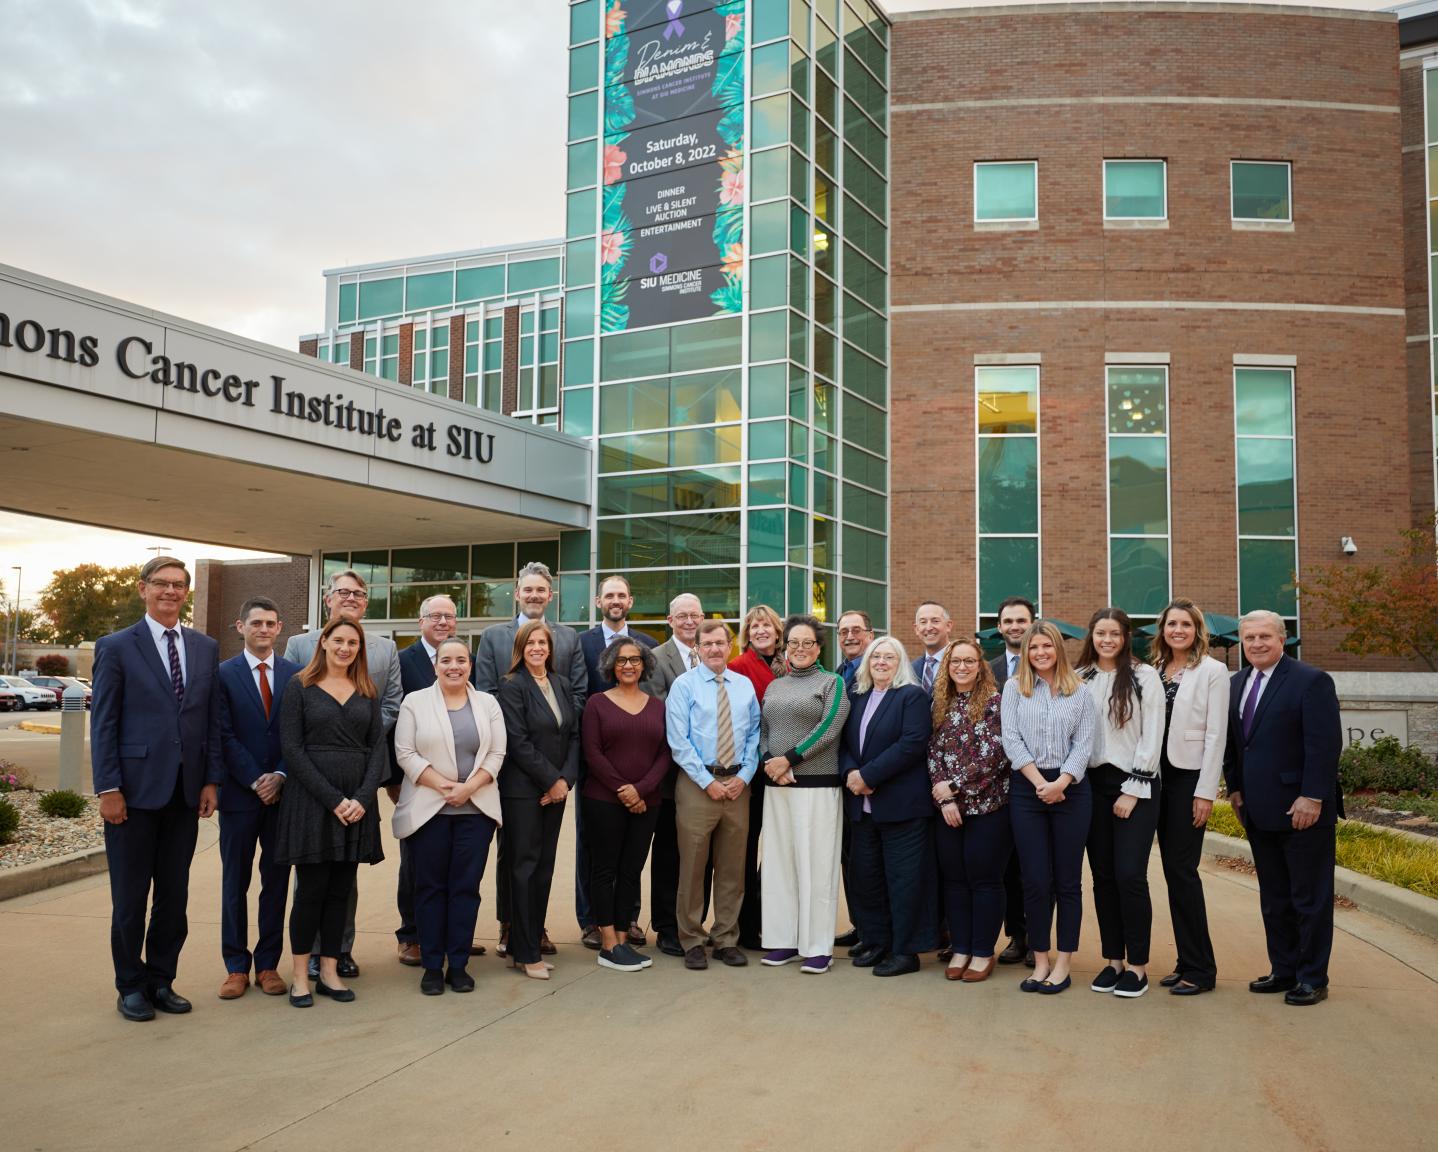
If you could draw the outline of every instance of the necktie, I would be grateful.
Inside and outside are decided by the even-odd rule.
[[[698,664],[697,649],[691,648],[689,652],[688,664],[690,669],[696,668]]]
[[[1018,661],[1017,655],[1010,653],[1007,657],[1008,676],[1011,677],[1015,675]]]
[[[177,632],[171,628],[163,633],[167,641],[169,667],[173,690],[177,700],[183,702],[184,686],[180,660],[177,645]]]
[[[272,693],[267,674],[267,663],[262,662],[257,668],[259,675],[259,691],[266,717],[270,718],[272,705]]]
[[[930,655],[926,656],[923,671],[922,681],[925,691],[931,694],[933,689],[936,661],[936,657]]]
[[[716,762],[721,766],[727,767],[735,762],[735,746],[730,702],[722,674],[716,677]]]
[[[1256,671],[1253,683],[1244,705],[1241,719],[1245,742],[1249,737],[1252,727],[1264,674],[1260,671]]]

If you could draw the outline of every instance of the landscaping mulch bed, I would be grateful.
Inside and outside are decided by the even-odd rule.
[[[1379,826],[1395,828],[1433,838],[1438,839],[1438,822],[1431,817],[1408,810],[1394,809],[1366,802],[1358,797],[1347,797],[1345,801],[1345,811],[1348,818]]]
[[[39,802],[44,793],[26,789],[19,789],[2,795],[20,811],[20,824],[10,842],[0,846],[0,870],[63,856],[103,845],[103,822],[99,814],[98,800],[88,797],[86,812],[73,819],[48,817],[39,810]]]

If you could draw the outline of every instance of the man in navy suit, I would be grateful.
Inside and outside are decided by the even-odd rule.
[[[1002,694],[1005,683],[1016,671],[1023,637],[1036,619],[1036,608],[1032,601],[1020,596],[1011,596],[1002,601],[997,609],[998,628],[1006,649],[989,662],[995,680],[997,691]],[[1007,965],[1022,962],[1032,969],[1035,963],[1033,953],[1027,946],[1027,934],[1021,871],[1018,852],[1014,851],[1010,855],[1004,878],[1006,903],[1004,925],[1009,938],[1008,944],[999,955],[998,963]]]
[[[915,634],[923,646],[924,653],[912,661],[912,668],[915,679],[932,698],[934,680],[940,673],[938,662],[944,648],[949,643],[952,631],[952,619],[944,606],[930,599],[917,607],[915,618]]]
[[[252,963],[256,982],[266,994],[281,995],[288,989],[276,971],[283,947],[283,931],[289,868],[273,861],[279,797],[287,777],[280,747],[280,701],[290,677],[301,667],[276,655],[275,644],[283,626],[274,600],[254,596],[243,605],[235,628],[244,639],[244,651],[219,666],[222,747],[226,774],[219,791],[219,825],[222,868],[222,956],[228,973],[219,991],[220,999],[237,999],[248,990]],[[248,948],[248,895],[258,846],[260,881],[258,936],[253,955]]]
[[[599,673],[600,658],[611,643],[621,638],[628,638],[647,648],[654,649],[657,643],[645,633],[629,630],[627,616],[634,602],[629,583],[624,576],[612,575],[602,579],[595,602],[600,612],[601,622],[578,636],[587,671],[587,696],[605,692],[610,686]],[[589,852],[578,805],[575,809],[576,852],[575,865],[575,892],[576,914],[580,924],[582,942],[591,949],[600,947],[598,928],[591,923],[589,892]],[[639,908],[636,902],[628,934],[628,942],[638,948],[648,942],[638,918]],[[651,695],[657,694],[656,686],[647,679],[640,687]],[[579,787],[587,774],[581,750]]]
[[[1250,983],[1253,993],[1283,993],[1286,1004],[1308,1006],[1326,999],[1332,938],[1336,819],[1343,814],[1337,767],[1343,740],[1334,680],[1325,672],[1284,655],[1285,624],[1275,612],[1254,611],[1241,618],[1240,637],[1248,667],[1232,676],[1225,776],[1230,800],[1246,830],[1257,874],[1271,973]]]
[[[100,800],[112,899],[111,946],[120,1013],[129,1021],[153,1020],[156,1009],[173,1015],[189,1012],[192,1005],[172,988],[186,934],[189,870],[197,838],[197,816],[208,818],[215,809],[218,785],[225,774],[221,754],[217,642],[178,623],[190,589],[190,576],[182,560],[158,555],[143,566],[137,588],[146,614],[136,625],[101,638],[95,647],[91,744],[93,787]],[[147,930],[145,905],[154,888]]]

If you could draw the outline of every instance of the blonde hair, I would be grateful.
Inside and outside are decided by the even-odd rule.
[[[1190,667],[1197,666],[1209,652],[1210,638],[1206,620],[1202,612],[1192,600],[1176,596],[1164,609],[1156,622],[1151,654],[1151,663],[1161,672],[1174,658],[1174,653],[1164,638],[1164,628],[1169,614],[1178,609],[1189,615],[1195,626],[1195,640],[1188,653],[1186,664]]]
[[[898,663],[891,686],[895,688],[917,683],[913,673],[910,660],[902,643],[892,635],[883,635],[870,642],[864,653],[854,679],[854,690],[858,694],[866,693],[874,687],[869,668],[872,655],[882,646],[888,646],[897,657]]]
[[[738,640],[738,645],[741,652],[749,646],[749,632],[752,625],[756,620],[765,619],[772,625],[775,636],[775,652],[783,646],[783,620],[771,606],[760,604],[748,610],[741,624]]]
[[[998,692],[993,672],[976,637],[968,637],[954,640],[943,649],[936,672],[932,711],[932,722],[936,732],[946,717],[953,698],[957,695],[949,671],[949,662],[954,650],[961,645],[972,648],[979,659],[979,667],[974,687],[970,691],[966,712],[970,723],[979,723],[983,718],[988,701]]]
[[[1082,689],[1083,682],[1074,669],[1068,657],[1063,636],[1055,624],[1041,619],[1033,623],[1025,633],[1021,643],[1019,659],[1015,675],[1019,691],[1026,697],[1032,696],[1036,682],[1039,678],[1030,664],[1029,653],[1031,641],[1037,636],[1042,635],[1050,640],[1056,651],[1056,660],[1052,688],[1055,693],[1062,696],[1068,696]]]

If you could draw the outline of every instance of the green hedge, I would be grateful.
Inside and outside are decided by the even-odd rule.
[[[86,811],[87,803],[84,797],[71,790],[56,790],[47,793],[40,798],[39,807],[44,814],[51,817],[76,819]]]
[[[18,827],[20,820],[20,813],[13,803],[0,797],[0,844],[9,843]]]
[[[1342,791],[1346,794],[1359,791],[1412,792],[1427,794],[1438,792],[1438,767],[1418,746],[1410,744],[1405,748],[1395,737],[1382,737],[1370,747],[1354,745],[1345,748],[1340,757],[1339,774]]]

